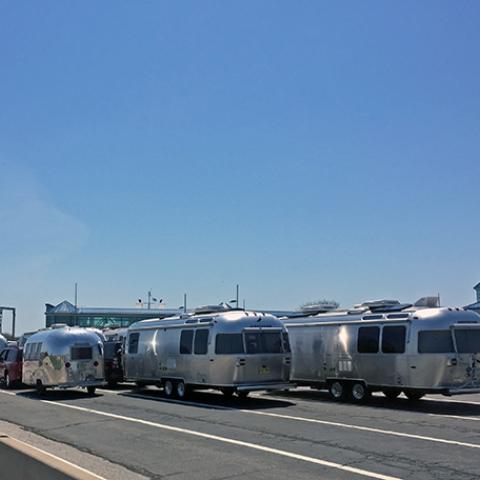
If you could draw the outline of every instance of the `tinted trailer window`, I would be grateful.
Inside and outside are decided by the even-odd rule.
[[[474,329],[455,329],[455,335],[458,353],[480,353],[480,330]]]
[[[243,338],[242,334],[217,334],[216,337],[215,354],[243,354],[244,352]]]
[[[405,352],[405,342],[406,328],[403,326],[388,326],[383,328],[382,337],[382,353],[396,353],[400,354]]]
[[[436,331],[422,331],[418,333],[418,353],[453,353],[454,351],[453,339],[450,330],[438,330]]]
[[[92,358],[92,348],[90,347],[72,347],[71,350],[71,359],[74,360],[91,360]]]
[[[379,339],[380,331],[379,327],[360,327],[358,330],[358,334],[357,347],[358,353],[378,353],[379,343]]]
[[[246,350],[248,354],[269,353],[282,353],[282,341],[281,332],[245,332],[245,340]]]

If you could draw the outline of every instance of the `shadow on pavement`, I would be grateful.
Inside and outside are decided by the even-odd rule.
[[[275,398],[264,398],[254,397],[240,398],[235,396],[228,398],[216,391],[192,391],[185,400],[171,399],[165,397],[162,390],[145,388],[143,389],[138,388],[132,390],[123,392],[118,394],[120,396],[135,398],[149,399],[156,401],[170,403],[183,404],[187,406],[193,406],[201,408],[213,409],[217,408],[224,409],[260,409],[283,408],[293,405],[295,403],[285,399]]]
[[[88,394],[85,390],[73,389],[67,390],[48,390],[41,396],[38,395],[35,390],[23,391],[15,393],[18,396],[35,400],[63,401],[64,400],[83,400],[89,398],[95,398],[103,396],[98,393],[92,395]]]
[[[299,400],[348,406],[353,406],[357,408],[378,408],[391,410],[406,411],[444,415],[475,416],[480,416],[480,399],[479,405],[475,405],[466,403],[460,403],[462,399],[457,397],[453,398],[449,397],[438,396],[438,399],[429,397],[416,401],[410,400],[404,397],[400,397],[394,400],[388,399],[382,395],[374,395],[366,402],[362,404],[352,404],[347,401],[343,402],[337,402],[331,399],[330,395],[326,391],[312,390],[305,390],[291,390],[287,392],[273,392],[264,394],[265,397],[272,398],[279,398],[288,399],[292,401]]]

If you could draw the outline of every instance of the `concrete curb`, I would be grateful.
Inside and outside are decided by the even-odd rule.
[[[58,457],[26,443],[15,439],[0,433],[0,479],[11,480],[11,479],[20,480],[106,480],[106,479]]]

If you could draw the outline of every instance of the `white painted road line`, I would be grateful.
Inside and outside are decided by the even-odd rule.
[[[305,422],[325,425],[387,435],[432,442],[452,445],[470,448],[480,449],[480,444],[476,444],[434,437],[412,434],[357,425],[295,416],[245,409],[237,409],[232,407],[218,406],[214,406],[207,404],[182,400],[167,399],[133,393],[126,396],[171,403],[182,404],[190,406],[196,406],[205,408],[236,411],[249,414],[279,418],[288,420]],[[104,391],[107,393],[112,393],[107,390]],[[116,392],[112,394],[118,395]],[[428,414],[433,416],[435,414]],[[455,416],[450,417],[455,418]]]
[[[247,410],[240,410],[243,412],[258,415],[274,417],[299,421],[308,422],[344,428],[370,432],[394,436],[409,438],[420,440],[466,447],[480,449],[480,444],[475,444],[439,438],[399,432],[395,431],[379,429],[375,428],[335,422],[285,415],[266,412]]]
[[[430,416],[437,417],[449,418],[466,420],[479,421],[480,421],[480,418],[474,417],[462,416],[443,414],[433,414],[429,413],[428,415]]]
[[[219,442],[240,446],[276,455],[290,458],[339,470],[366,477],[382,480],[400,480],[400,478],[381,474],[320,459],[257,444],[201,432],[149,421],[137,418],[124,416],[102,411],[46,400],[40,400],[44,403],[70,409],[124,421],[136,423],[165,430],[212,440]]]
[[[447,399],[439,398],[426,397],[425,400],[448,403],[460,404],[475,405],[479,406],[480,402],[461,400],[451,400]]]

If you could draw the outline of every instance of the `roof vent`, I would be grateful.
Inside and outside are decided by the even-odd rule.
[[[435,308],[436,308],[440,306],[439,301],[439,297],[437,296],[427,296],[421,298],[414,303],[415,308],[416,307]]]
[[[199,307],[194,310],[194,314],[202,314],[217,313],[232,310],[232,308],[229,304],[225,303],[221,303],[217,305],[207,305]]]

